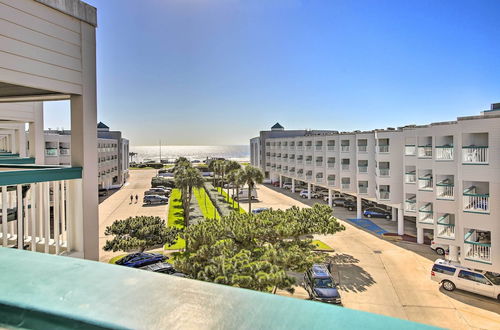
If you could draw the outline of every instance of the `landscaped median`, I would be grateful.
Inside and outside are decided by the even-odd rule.
[[[239,213],[246,213],[246,211],[242,208],[241,208],[240,204],[235,202],[230,196],[228,196],[226,191],[220,187],[217,187],[217,191],[224,197],[224,201],[230,205],[230,209],[231,208],[235,211],[239,211]],[[232,206],[235,205],[234,207]]]
[[[177,188],[172,190],[170,197],[169,206],[167,225],[170,226],[180,228],[184,228],[184,222],[182,202],[181,195],[181,191]],[[183,238],[179,238],[175,244],[169,246],[165,244],[164,249],[169,250],[177,250],[185,248],[185,242]]]
[[[194,188],[193,190],[194,196],[198,202],[198,204],[202,212],[203,216],[207,219],[220,219],[220,215],[207,194],[204,188]]]

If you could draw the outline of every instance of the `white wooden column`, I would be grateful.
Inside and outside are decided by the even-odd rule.
[[[54,236],[55,254],[60,254],[60,202],[59,198],[60,186],[60,181],[54,181],[53,184],[53,212],[54,232]]]
[[[296,179],[292,178],[291,185],[291,191],[294,192],[295,192],[295,180]]]
[[[424,232],[423,228],[417,228],[417,243],[419,244],[423,244],[424,242]]]
[[[50,240],[50,201],[49,182],[42,182],[43,210],[44,233],[44,252],[49,254],[50,250],[50,244],[49,246]]]
[[[328,204],[331,208],[333,206],[332,199],[332,193],[333,193],[332,189],[328,189]]]
[[[2,244],[5,248],[8,244],[8,215],[7,186],[3,186],[1,187],[2,193],[2,235],[3,241],[2,239]]]
[[[37,185],[39,184],[31,184],[30,191],[30,200],[31,208],[30,212],[31,230],[31,249],[32,251],[36,251],[37,237],[37,225],[38,223],[36,211],[39,206],[37,204]]]
[[[20,124],[18,130],[16,130],[17,135],[16,140],[17,140],[19,157],[27,157],[27,144],[26,137],[25,124]]]
[[[24,241],[23,220],[23,205],[22,190],[22,186],[23,185],[19,184],[16,187],[16,195],[17,199],[16,203],[17,209],[17,248],[19,249],[23,249]]]
[[[308,198],[309,199],[311,199],[311,184],[309,183],[307,183]]]
[[[398,208],[398,220],[397,218],[398,224],[398,235],[404,235],[404,215],[402,205]]]
[[[397,221],[397,208],[393,207],[391,208],[392,210],[392,214],[391,221]]]
[[[362,199],[358,194],[357,199],[357,219],[361,219],[362,217]]]
[[[45,164],[45,142],[43,122],[43,102],[36,102],[34,105],[34,122],[29,122],[29,157],[35,158],[35,162],[37,165],[41,165]]]

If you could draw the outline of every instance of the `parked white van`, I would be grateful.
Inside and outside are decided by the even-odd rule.
[[[248,200],[248,188],[244,188],[240,190],[239,191],[238,195],[235,194],[231,197],[235,200]],[[258,197],[256,189],[252,189],[251,195],[251,199],[255,201]]]
[[[431,276],[432,280],[440,283],[445,290],[450,291],[456,290],[455,288],[494,298],[500,300],[500,274],[475,270],[453,264],[443,259],[437,259],[432,267]]]

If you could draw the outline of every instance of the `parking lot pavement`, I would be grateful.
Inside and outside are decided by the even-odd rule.
[[[122,187],[100,203],[99,208],[99,240],[100,256],[99,260],[106,262],[113,257],[117,255],[123,254],[123,252],[106,252],[102,250],[107,238],[104,234],[105,228],[110,225],[116,220],[123,219],[132,216],[144,215],[149,216],[157,216],[166,219],[168,205],[157,205],[147,206],[142,203],[144,192],[148,190],[151,186],[151,178],[156,175],[156,170],[131,170],[127,184]],[[130,203],[130,196],[138,196],[138,203]]]
[[[401,318],[446,328],[459,329],[469,329],[473,328],[490,329],[497,328],[500,323],[500,305],[496,300],[461,291],[449,293],[442,290],[437,283],[430,280],[430,270],[437,255],[426,246],[403,242],[399,243],[390,242],[341,220],[347,230],[336,234],[316,237],[336,249],[332,256],[335,266],[333,276],[338,281],[344,307],[351,308]],[[294,205],[306,207],[319,201],[301,200],[288,191],[284,194],[269,187],[259,186],[259,207],[287,208]],[[350,212],[342,208],[336,208],[334,213],[337,218],[344,219],[355,216]],[[307,294],[303,288],[298,287],[293,297],[307,299]],[[290,296],[289,293],[278,291],[279,294]]]

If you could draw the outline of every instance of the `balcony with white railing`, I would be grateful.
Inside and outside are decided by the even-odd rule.
[[[313,146],[312,148],[312,145],[306,145],[305,148],[305,150],[312,150]]]
[[[316,145],[315,148],[316,151],[322,151],[323,150],[323,146],[321,145]]]
[[[45,149],[45,155],[51,157],[57,157],[59,154],[59,149],[55,148],[48,148],[50,149]]]
[[[296,150],[300,151],[304,150],[304,149],[303,145],[297,145]]]
[[[484,263],[491,264],[492,260],[491,252],[491,233],[488,237],[489,232],[480,232],[476,230],[472,229],[465,234],[464,241],[464,257],[466,260],[479,262]]]
[[[316,161],[315,165],[316,163],[316,167],[322,167],[323,166],[323,162],[321,161]]]
[[[367,151],[367,145],[358,145],[358,152],[361,153],[366,153]]]
[[[414,198],[410,198],[406,200],[405,201],[405,210],[408,212],[416,212],[416,199]]]
[[[306,175],[306,179],[308,180],[312,180],[312,172],[307,172]]]
[[[358,173],[367,173],[368,171],[368,166],[358,166]]]
[[[304,177],[304,174],[302,169],[298,169],[300,170],[297,170],[297,177],[302,178]]]
[[[348,145],[342,145],[341,148],[341,152],[349,152],[350,150],[350,146]]]
[[[405,175],[405,183],[411,184],[415,184],[416,182],[416,172],[414,171],[410,172],[406,172]]]
[[[297,158],[296,163],[299,164],[303,164],[303,158]]]
[[[350,166],[350,164],[342,164],[342,167],[341,167],[343,171],[348,171]]]
[[[312,165],[312,160],[306,160],[305,163],[305,165]]]
[[[342,183],[342,184],[341,186],[343,190],[349,190],[350,188],[350,183]]]
[[[488,146],[466,146],[462,148],[462,163],[465,164],[472,165],[476,164],[480,165],[484,165],[488,164],[489,160],[489,150]]]
[[[433,214],[432,203],[428,203],[420,208],[419,207],[418,213],[418,217],[419,223],[428,224],[433,224],[434,222]]]
[[[433,179],[432,174],[428,174],[426,175],[418,178],[418,188],[419,190],[428,191],[432,191],[433,189]]]
[[[405,145],[405,155],[410,156],[412,156],[416,155],[416,146],[414,145]]]
[[[380,153],[388,153],[389,151],[389,145],[378,145],[377,150]]]
[[[335,145],[328,145],[327,148],[327,150],[331,152],[335,151]]]
[[[324,180],[323,176],[319,177],[317,175],[316,179],[316,183],[320,183],[320,184],[324,182]]]
[[[442,181],[441,181],[436,184],[436,197],[437,199],[448,200],[454,200],[454,183],[447,179]]]
[[[367,194],[368,192],[368,187],[366,186],[358,186],[358,193],[361,194]]]
[[[455,240],[455,224],[451,222],[451,215],[449,214],[444,214],[444,215],[440,217],[437,221],[437,237],[443,239]]]
[[[331,169],[335,168],[335,162],[328,162],[327,165],[328,168]]]
[[[450,161],[454,159],[454,150],[453,146],[445,145],[443,146],[436,146],[436,154],[435,156],[436,160],[443,161]]]
[[[388,191],[379,191],[379,192],[378,196],[379,200],[390,200],[390,192]]]
[[[388,168],[378,168],[377,173],[379,177],[389,177],[390,175],[390,169]]]
[[[489,199],[489,193],[478,193],[477,187],[473,186],[464,190],[463,195],[463,210],[464,212],[489,214],[490,210]]]
[[[418,157],[421,158],[432,158],[432,146],[428,145],[423,145],[425,146],[418,146]]]
[[[331,186],[335,186],[335,179],[328,179],[328,185]]]

